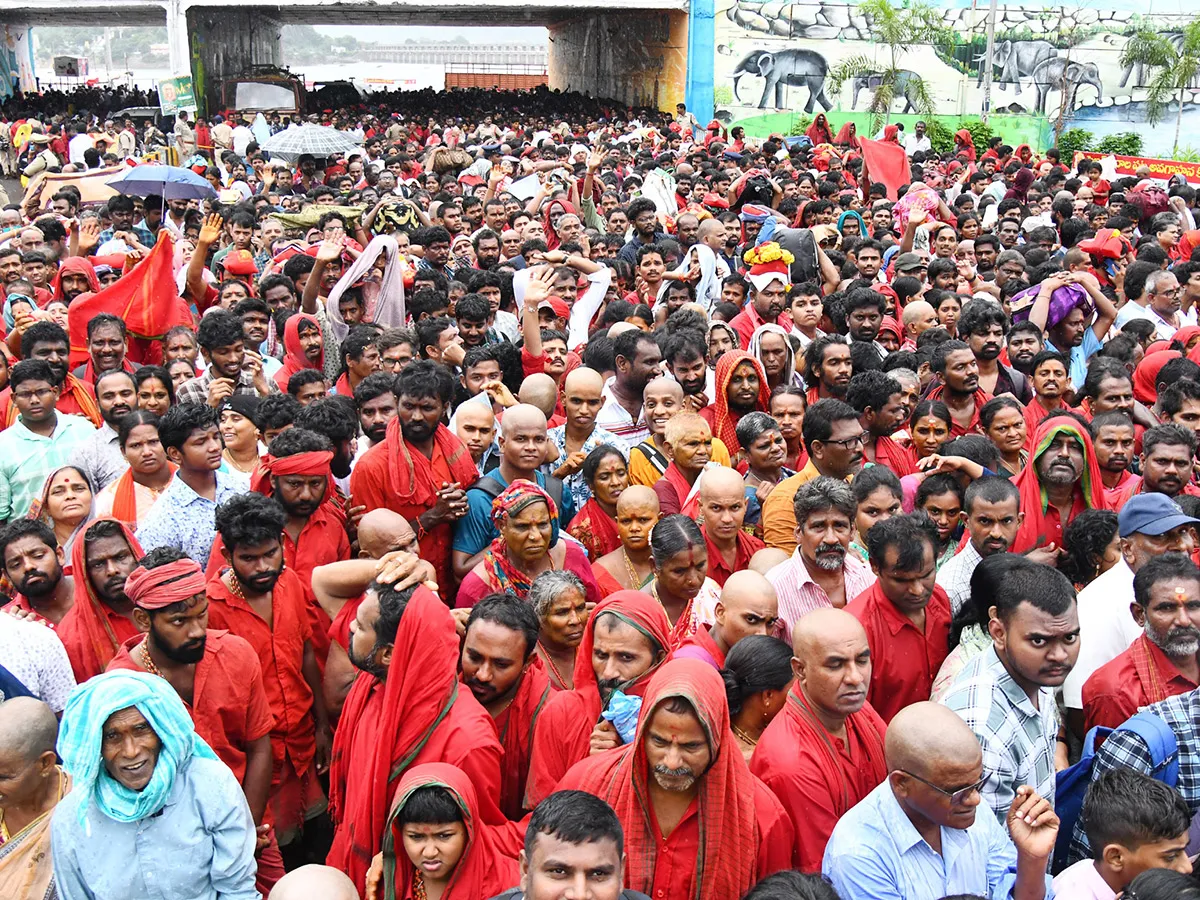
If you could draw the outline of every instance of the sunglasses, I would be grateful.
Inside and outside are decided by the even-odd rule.
[[[956,806],[964,805],[966,801],[972,794],[981,790],[990,778],[990,774],[985,772],[979,781],[971,785],[950,791],[943,788],[905,769],[899,769],[899,771],[913,778],[947,797],[951,805]]]

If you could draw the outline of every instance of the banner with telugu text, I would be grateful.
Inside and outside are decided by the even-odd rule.
[[[1095,152],[1076,152],[1074,158],[1076,166],[1081,159],[1088,159],[1103,162],[1110,160],[1115,163],[1115,175],[1120,176],[1135,176],[1138,168],[1145,166],[1150,169],[1150,177],[1164,181],[1177,174],[1182,175],[1189,183],[1200,184],[1200,163],[1144,157],[1125,156]]]

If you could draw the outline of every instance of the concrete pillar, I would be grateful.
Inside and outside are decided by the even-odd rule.
[[[587,13],[550,26],[548,69],[549,87],[564,91],[577,91],[593,97],[610,98],[629,105],[650,106],[672,112],[675,104],[684,100],[687,75],[688,15],[681,12],[640,12],[622,11],[618,13]]]
[[[281,65],[281,25],[278,21],[260,12],[235,8],[189,8],[186,12],[190,51],[190,61],[196,95],[203,108],[212,113],[221,107],[220,88],[221,79],[241,74],[253,65]]]

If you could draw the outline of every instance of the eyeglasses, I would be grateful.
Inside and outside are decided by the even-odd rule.
[[[859,434],[849,438],[840,440],[828,440],[822,441],[823,444],[839,446],[846,451],[856,446],[865,445],[869,437],[869,433],[864,431]]]
[[[913,778],[947,797],[951,805],[961,806],[974,793],[980,791],[984,785],[988,782],[990,775],[985,772],[979,781],[971,785],[953,791],[949,791],[905,769],[899,769],[899,771]]]

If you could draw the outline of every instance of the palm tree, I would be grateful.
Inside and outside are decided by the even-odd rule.
[[[950,53],[956,40],[953,31],[943,25],[942,11],[924,0],[903,0],[902,5],[895,5],[889,0],[862,0],[856,11],[866,18],[875,42],[886,46],[888,61],[883,67],[869,56],[859,55],[846,58],[831,70],[828,77],[831,92],[838,93],[846,81],[870,75],[872,83],[878,82],[868,109],[872,114],[872,133],[890,119],[892,102],[898,95],[912,97],[920,115],[929,118],[937,113],[923,78],[912,79],[910,73],[900,67],[900,57],[908,47],[923,44],[933,44]]]
[[[1172,98],[1178,101],[1173,154],[1178,151],[1183,107],[1183,91],[1192,85],[1200,68],[1200,18],[1188,23],[1180,33],[1160,33],[1149,28],[1142,28],[1129,39],[1121,53],[1120,64],[1125,68],[1137,66],[1138,70],[1149,69],[1154,73],[1146,87],[1146,119],[1151,126],[1160,122]]]

